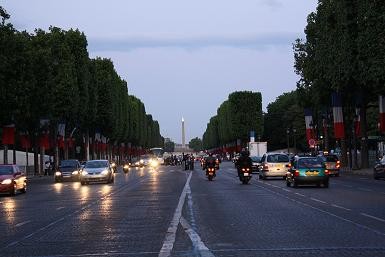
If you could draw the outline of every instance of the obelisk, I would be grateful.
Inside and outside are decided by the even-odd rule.
[[[184,119],[182,116],[182,149],[185,149],[185,145],[186,147],[185,142],[185,130],[184,123]]]

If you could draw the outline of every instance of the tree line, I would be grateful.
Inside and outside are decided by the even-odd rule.
[[[221,148],[227,151],[233,151],[245,144],[249,139],[250,132],[254,131],[257,135],[262,136],[263,132],[262,100],[262,96],[260,92],[241,91],[230,93],[227,100],[223,102],[217,110],[217,114],[211,118],[204,133],[202,140],[203,148],[208,149]]]
[[[368,119],[372,120],[374,110],[378,111],[378,97],[385,94],[385,72],[384,68],[385,54],[385,43],[383,35],[385,6],[382,1],[366,0],[342,0],[338,1],[326,0],[319,0],[316,11],[310,13],[307,19],[307,25],[305,29],[306,39],[297,39],[294,45],[295,71],[300,77],[297,86],[297,93],[301,101],[299,101],[301,107],[311,107],[320,119],[330,117],[332,101],[331,97],[332,93],[338,93],[342,99],[342,105],[345,128],[345,137],[338,142],[342,148],[343,159],[346,159],[347,148],[361,149],[363,167],[368,167],[368,133],[377,129],[377,122],[368,123]],[[357,119],[360,123],[360,134],[354,133],[354,123]]]
[[[85,138],[95,142],[101,134],[108,146],[126,146],[145,148],[164,145],[158,122],[151,115],[146,113],[145,107],[141,100],[128,94],[127,83],[117,73],[111,60],[98,57],[94,59],[90,58],[87,49],[87,39],[84,33],[71,29],[66,31],[57,27],[50,27],[48,32],[37,28],[34,33],[16,30],[12,24],[7,22],[9,16],[5,10],[0,7],[2,20],[0,27],[0,79],[1,83],[0,92],[0,124],[4,126],[10,124],[15,124],[16,130],[29,135],[32,141],[32,145],[37,147],[40,135],[48,131],[54,139],[58,134],[58,124],[65,124],[65,133],[68,138],[72,131],[79,141]],[[49,123],[41,123],[42,119]]]

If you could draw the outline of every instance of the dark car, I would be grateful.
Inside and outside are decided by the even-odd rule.
[[[250,157],[252,160],[252,172],[255,173],[259,173],[259,166],[261,165],[261,161],[262,157],[256,156],[252,156]]]
[[[27,179],[25,173],[21,171],[17,165],[0,165],[0,193],[7,193],[11,195],[15,195],[18,191],[25,193],[27,189]]]
[[[326,168],[329,172],[329,175],[333,175],[337,177],[340,175],[340,162],[337,156],[338,155],[333,155],[330,154],[326,155],[320,156],[323,160],[326,166]]]
[[[385,156],[375,164],[373,171],[374,179],[376,179],[385,178]]]
[[[79,161],[75,159],[70,159],[68,160],[62,160],[54,176],[55,178],[55,182],[61,182],[64,180],[79,181],[80,179],[80,175],[81,165]]]
[[[296,187],[301,184],[314,184],[320,186],[322,183],[325,188],[329,187],[329,173],[325,166],[322,158],[318,157],[299,157],[294,159],[292,166],[288,165],[290,167],[286,177],[286,182],[287,186],[292,186]]]

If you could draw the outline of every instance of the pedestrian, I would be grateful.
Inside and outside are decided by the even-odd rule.
[[[50,166],[50,161],[46,161],[45,163],[44,176],[48,176],[50,167],[51,165]]]

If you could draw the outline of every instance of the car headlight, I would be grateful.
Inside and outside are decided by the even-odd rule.
[[[81,173],[81,175],[86,176],[84,175],[88,175],[88,172],[85,170],[84,169]]]
[[[122,168],[127,169],[129,168],[129,165],[125,164],[127,165],[123,165],[125,166]]]
[[[144,163],[144,160],[142,159],[141,158],[140,163]]]
[[[111,165],[113,168],[117,166],[115,165],[117,164],[113,163]]]
[[[10,179],[5,179],[5,180],[1,182],[1,184],[6,185],[8,185],[12,183],[12,180]]]
[[[106,175],[110,172],[108,170],[104,170],[100,173],[103,175]]]
[[[139,165],[139,162],[136,162],[135,165]]]
[[[56,173],[55,171],[55,176],[61,176],[62,175],[61,172],[57,171]]]
[[[72,174],[73,175],[78,175],[79,173],[79,171],[75,170],[77,171],[73,171]]]
[[[154,160],[152,161],[151,161],[150,165],[153,167],[157,167],[158,166],[158,162]]]

